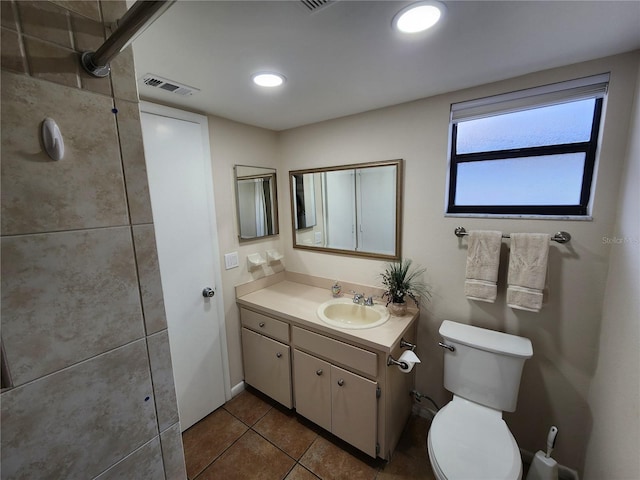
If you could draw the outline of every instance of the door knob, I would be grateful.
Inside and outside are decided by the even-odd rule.
[[[203,289],[202,293],[203,297],[208,298],[212,297],[215,295],[215,291],[211,288],[209,287],[207,287]]]
[[[323,370],[322,369],[318,369],[316,372],[316,375],[321,376],[323,372]]]
[[[345,382],[343,379],[339,379],[337,383],[339,386],[343,386]]]

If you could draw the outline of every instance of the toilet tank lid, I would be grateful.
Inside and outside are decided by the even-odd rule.
[[[444,338],[449,340],[483,350],[501,354],[524,358],[530,358],[533,354],[532,342],[527,338],[451,321],[444,320],[439,330],[440,335]]]

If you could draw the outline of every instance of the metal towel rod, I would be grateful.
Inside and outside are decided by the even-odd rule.
[[[567,243],[571,240],[571,236],[568,232],[560,231],[551,237],[551,240],[562,244]],[[455,235],[460,238],[464,236],[468,235],[468,233],[464,227],[457,227],[454,231]],[[510,234],[502,234],[502,238],[510,238]]]

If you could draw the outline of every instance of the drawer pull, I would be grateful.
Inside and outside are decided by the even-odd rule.
[[[259,327],[263,328],[265,326],[265,322],[260,322],[259,325]]]
[[[281,358],[282,357],[282,353],[281,352],[277,352],[276,355],[277,358]]]
[[[323,370],[322,369],[318,369],[316,372],[316,375],[321,376],[323,372]]]
[[[339,386],[343,386],[345,382],[344,381],[343,379],[339,379],[337,382],[337,383]]]

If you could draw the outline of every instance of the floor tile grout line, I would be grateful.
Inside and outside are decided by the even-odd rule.
[[[297,464],[298,463],[294,461],[294,463],[290,468],[284,475],[281,479],[282,480],[286,479],[291,473],[296,466]]]
[[[250,427],[250,429],[264,440],[268,442],[269,444],[273,446],[295,462],[297,464],[297,460],[286,452],[286,451],[277,445],[263,434],[256,430],[252,427]]]
[[[301,454],[299,459],[297,459],[292,456],[282,448],[260,432],[254,428],[250,427],[255,433],[281,451],[294,461],[294,462],[299,463],[299,460],[302,458],[315,442],[318,438],[319,434],[310,430],[315,434],[315,438],[313,440]],[[255,425],[257,425],[257,421]]]
[[[328,441],[332,443],[331,439],[325,437],[321,433],[302,424],[301,425],[310,430],[315,436],[297,459],[275,443],[275,441],[271,440],[264,434],[257,430],[256,427],[272,410],[280,410],[275,406],[270,404],[264,400],[260,399],[268,408],[250,425],[246,422],[238,415],[229,410],[223,404],[221,407],[226,413],[246,427],[246,430],[241,434],[217,455],[194,477],[188,480],[197,480],[203,478],[203,473],[209,469],[218,461],[245,436],[250,431],[265,441],[294,462],[281,479],[286,479],[293,471],[298,466],[310,474],[316,479],[323,480],[321,476],[305,465],[301,461],[307,453],[320,438],[324,438]],[[376,465],[364,462],[374,469],[375,473],[371,480],[377,480],[383,472],[385,465],[380,463]],[[297,413],[293,414],[298,417]]]
[[[207,463],[205,467],[192,478],[187,480],[197,480],[200,475],[205,471],[214,463],[230,448],[252,428],[225,408],[224,409],[224,403],[220,408],[236,420],[240,422],[244,426],[248,428],[225,448],[208,463]]]
[[[196,475],[192,480],[196,480],[209,468],[218,460],[234,445],[252,429],[250,427],[240,435],[221,452]]]
[[[314,477],[320,480],[323,480],[320,476],[304,465],[298,462],[297,461],[293,468],[295,468],[295,466],[299,466],[303,469],[310,473]]]
[[[265,402],[265,404],[269,406],[269,409],[261,416],[257,419],[255,421],[252,425],[250,425],[239,417],[239,416],[230,411],[231,410],[226,409],[224,405],[221,406],[221,408],[231,415],[236,419],[245,425],[249,428],[251,428],[266,416],[274,407]]]
[[[250,431],[254,433],[284,454],[294,462],[291,468],[287,472],[283,479],[290,474],[293,469],[297,465],[313,474],[315,477],[320,478],[315,472],[299,462],[299,460],[293,457],[268,438],[253,428],[253,426],[248,426],[245,422],[241,422],[248,427],[246,431],[230,444],[225,449],[212,459],[196,476],[188,480],[196,480],[209,468],[218,460],[223,456],[225,452],[231,448],[243,437]],[[316,441],[319,436],[316,432],[314,432],[316,436],[305,450],[300,456],[300,460]],[[266,414],[261,417],[255,422],[254,427]],[[238,417],[234,416],[233,413],[226,411],[235,418],[241,421]]]

